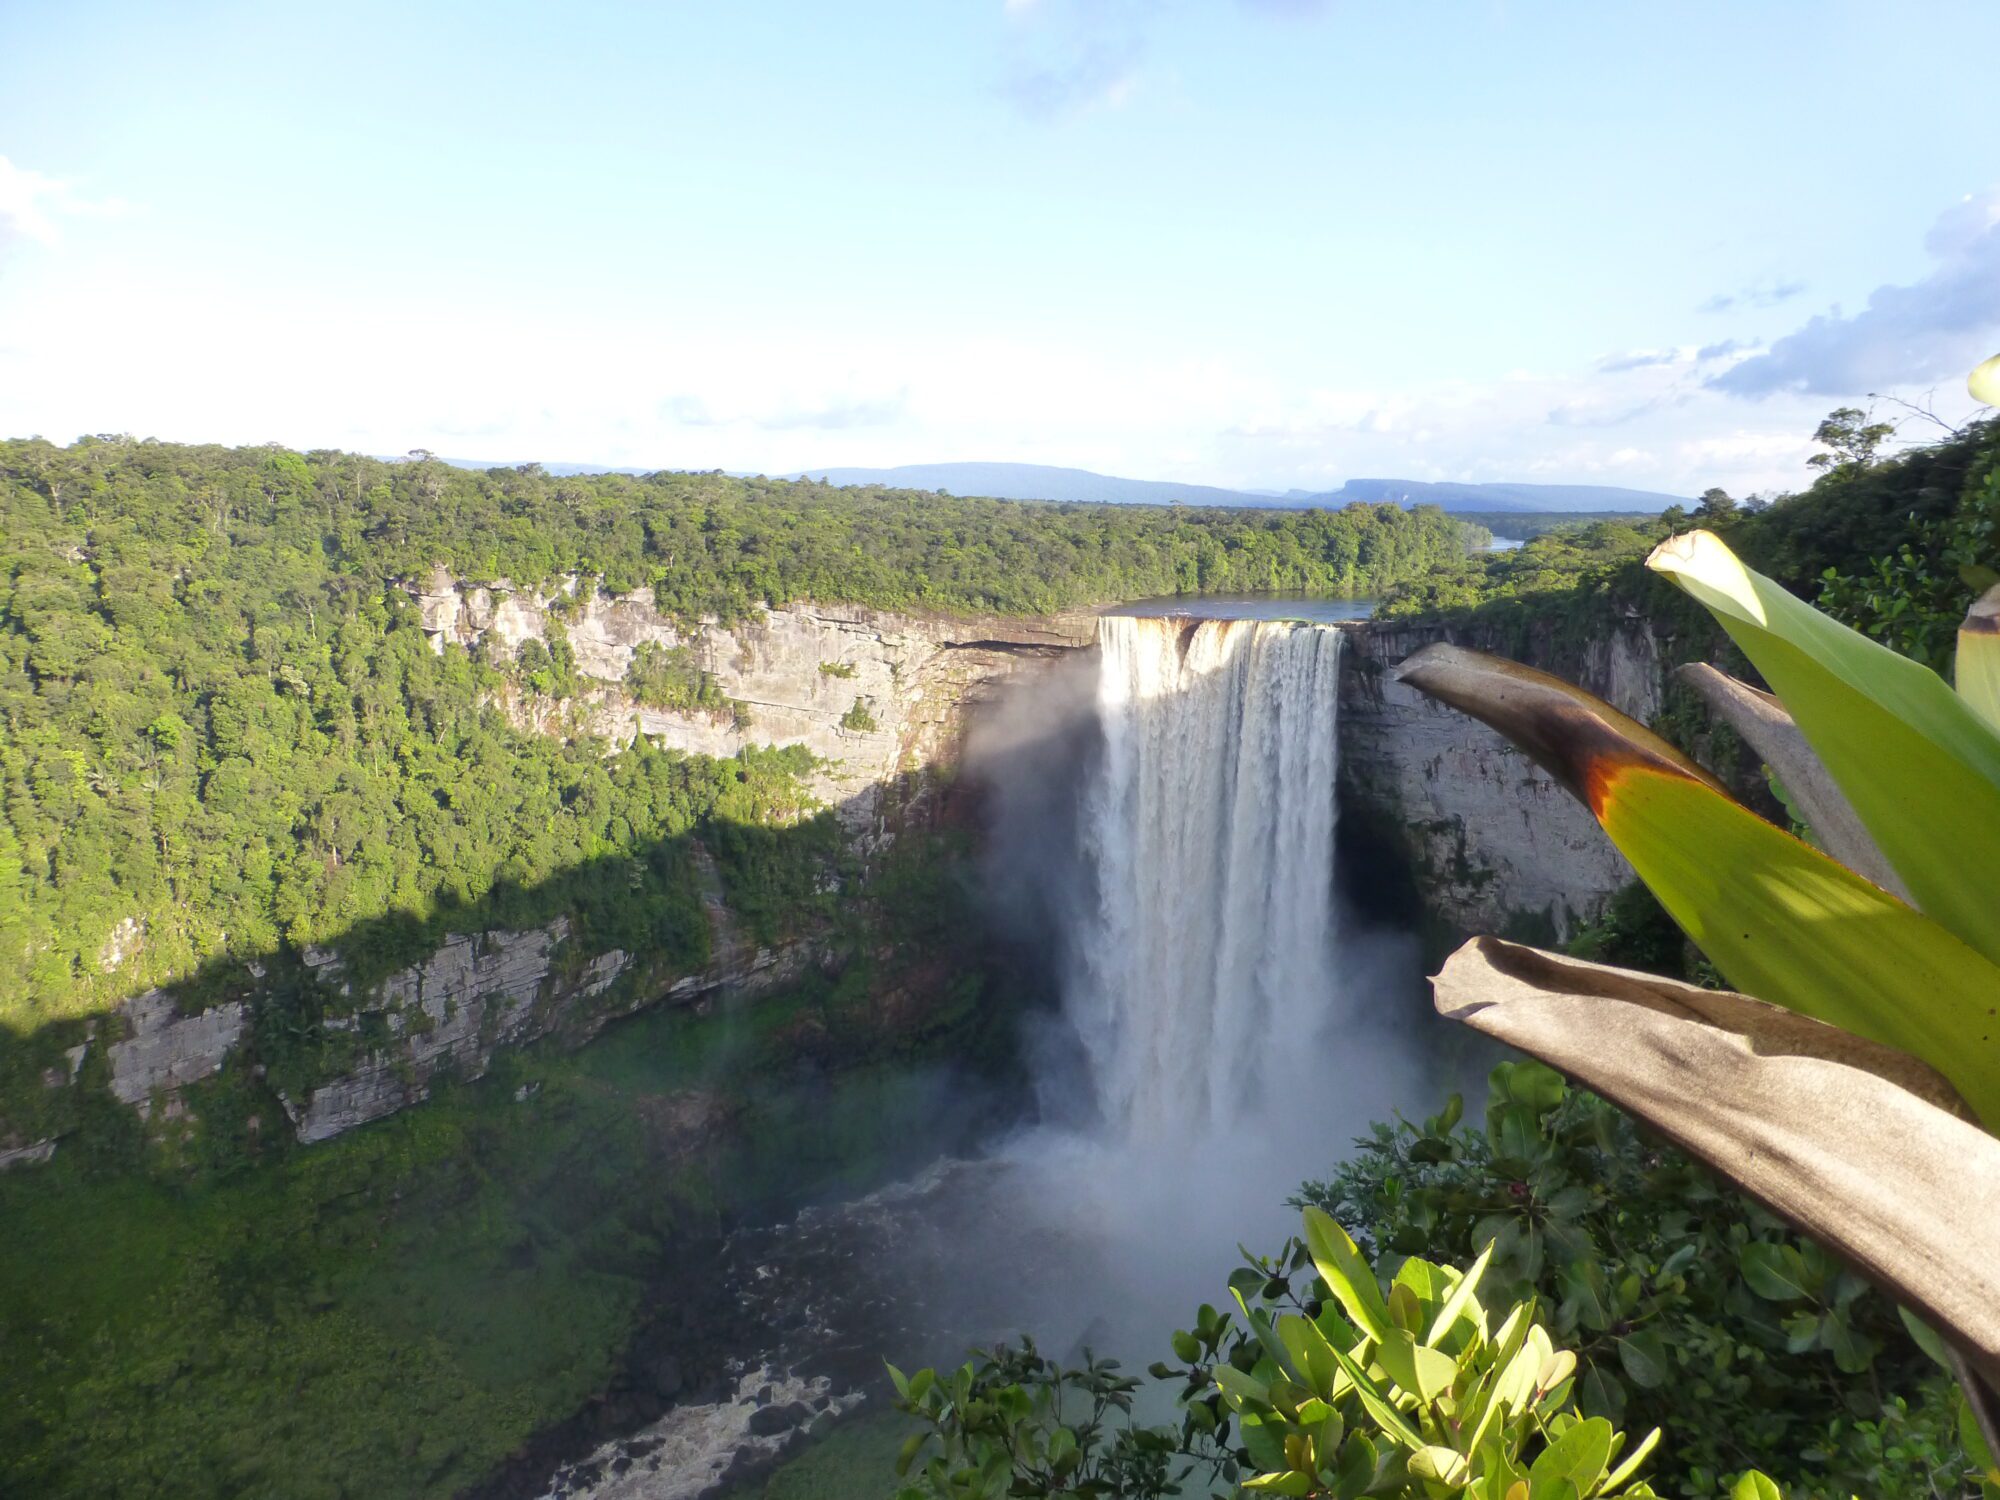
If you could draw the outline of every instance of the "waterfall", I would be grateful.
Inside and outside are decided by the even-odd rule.
[[[1094,892],[1081,920],[1063,1004],[1081,1043],[1099,1109],[1110,1130],[1128,1139],[1189,1136],[1242,1119],[1272,1086],[1287,1054],[1304,1054],[1323,1025],[1336,986],[1331,910],[1340,631],[1302,623],[1109,616],[1100,621],[1097,708],[1104,749],[1086,794],[1081,841]]]

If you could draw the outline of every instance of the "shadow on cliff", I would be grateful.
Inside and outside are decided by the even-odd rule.
[[[553,935],[531,1035],[580,1043],[619,1016],[662,1002],[724,1008],[757,1003],[734,993],[756,974],[791,995],[784,1024],[786,1066],[827,1069],[905,1052],[971,1051],[982,1070],[1006,1072],[1012,1040],[1000,1016],[1041,993],[1032,944],[994,934],[973,849],[984,801],[980,785],[947,769],[901,774],[840,804],[773,826],[712,814],[680,833],[571,866],[538,883],[500,878],[474,899],[441,892],[428,913],[391,912],[357,921],[324,945],[217,959],[163,989],[162,1018],[223,1011],[237,1033],[215,1076],[172,1077],[169,1119],[186,1103],[197,1114],[276,1117],[277,1094],[300,1102],[331,1078],[386,1054],[410,1026],[430,1026],[411,1003],[393,1027],[384,982],[414,1001],[412,973],[452,940],[472,936],[475,952],[497,936],[545,931]],[[91,1017],[56,1021],[0,1046],[0,1150],[55,1138],[81,1145],[95,1135],[120,1159],[132,1156],[140,1113],[113,1098],[110,1050],[132,1030],[122,1013],[138,996]],[[616,951],[626,957],[615,981],[590,994],[593,960]],[[740,779],[756,774],[752,761],[733,761]],[[457,1071],[448,1059],[435,1069],[440,1082]],[[221,1092],[244,1095],[222,1108]]]

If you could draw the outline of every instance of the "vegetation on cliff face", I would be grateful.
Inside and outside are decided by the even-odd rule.
[[[512,728],[497,702],[573,693],[576,673],[559,629],[508,663],[458,651],[432,654],[401,581],[443,565],[462,576],[534,584],[571,571],[620,591],[650,586],[671,613],[728,617],[802,597],[945,609],[1031,611],[1171,590],[1277,588],[1370,592],[1416,576],[1463,551],[1462,527],[1439,514],[1358,505],[1336,513],[1246,513],[1034,505],[691,474],[554,478],[532,467],[469,474],[423,456],[398,464],[347,455],[87,439],[69,448],[16,440],[0,447],[0,947],[22,979],[0,987],[0,1021],[18,1036],[158,984],[335,941],[376,947],[350,956],[366,969],[410,959],[477,906],[479,920],[514,926],[571,911],[589,940],[701,960],[705,939],[686,841],[713,831],[731,901],[773,911],[781,859],[731,860],[752,843],[725,830],[783,826],[807,815],[795,753],[712,762],[526,734]],[[653,706],[710,711],[729,707],[692,662],[657,652],[634,662],[634,690]],[[786,847],[817,861],[822,845],[793,839]]]
[[[646,1011],[577,1054],[550,1045],[504,1055],[486,1080],[448,1088],[423,1107],[251,1169],[220,1145],[188,1174],[107,1173],[67,1147],[46,1167],[0,1178],[0,1493],[51,1497],[425,1497],[455,1494],[489,1474],[534,1434],[611,1391],[638,1319],[656,1303],[685,1311],[669,1342],[689,1390],[719,1377],[739,1316],[724,1288],[705,1278],[718,1236],[749,1217],[785,1211],[809,1195],[864,1193],[935,1148],[936,1078],[911,1063],[924,1056],[961,1061],[979,1048],[979,997],[916,1041],[901,1019],[874,1010],[859,973],[838,984],[817,977],[729,1012]]]
[[[618,1372],[640,1317],[662,1306],[684,1321],[663,1334],[691,1391],[720,1375],[723,1356],[741,1352],[734,1299],[702,1279],[718,1235],[820,1195],[853,1196],[978,1129],[966,1076],[1014,1087],[1007,1025],[1016,1001],[981,947],[971,905],[968,838],[949,826],[909,829],[825,915],[817,939],[826,959],[787,987],[702,1008],[655,1007],[618,1022],[579,1052],[557,1041],[501,1053],[477,1083],[440,1081],[428,1103],[312,1147],[295,1144],[263,1081],[235,1062],[186,1099],[200,1128],[160,1139],[107,1097],[48,1165],[0,1176],[0,1491],[61,1496],[435,1496],[462,1493],[544,1428],[623,1388]],[[738,828],[788,869],[812,866],[770,842],[793,833]],[[945,1077],[955,1081],[949,1118],[940,1125]]]

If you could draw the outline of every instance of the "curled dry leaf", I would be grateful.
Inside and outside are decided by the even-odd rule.
[[[1846,1258],[1894,1298],[1921,1312],[1989,1386],[2000,1386],[2000,1141],[1966,1118],[1964,1105],[1939,1073],[1906,1054],[1753,998],[1557,956],[1492,938],[1477,938],[1454,953],[1435,980],[1437,1010],[1553,1066],[1642,1118],[1701,1161]]]

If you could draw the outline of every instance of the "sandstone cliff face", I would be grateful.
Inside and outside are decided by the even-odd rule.
[[[837,808],[852,832],[876,822],[883,787],[901,772],[922,769],[951,757],[968,704],[1021,665],[1094,642],[1095,615],[1086,611],[1041,618],[950,618],[888,613],[852,605],[789,604],[728,627],[713,622],[683,628],[658,613],[650,593],[594,594],[577,605],[574,579],[551,592],[517,591],[505,584],[469,585],[440,572],[411,589],[435,650],[481,643],[510,656],[527,640],[547,641],[553,627],[566,633],[579,673],[595,685],[580,708],[583,728],[621,746],[642,733],[665,747],[726,758],[747,745],[803,745],[824,762],[813,778],[814,795]],[[750,721],[741,726],[728,714],[669,712],[638,705],[623,688],[636,649],[644,643],[687,648],[726,696],[746,705]],[[858,702],[876,727],[864,730],[842,725]]]
[[[598,598],[555,612],[551,598],[437,577],[412,591],[437,650],[474,645],[489,635],[509,654],[562,618],[580,673],[597,684],[585,702],[547,728],[585,727],[617,744],[643,733],[671,747],[722,756],[751,744],[802,744],[827,761],[815,785],[864,847],[882,836],[885,790],[901,775],[953,763],[970,709],[1018,673],[1095,641],[1095,618],[944,620],[840,606],[789,605],[727,630],[712,623],[683,634],[642,595]],[[1387,669],[1450,629],[1365,622],[1348,627],[1340,687],[1341,784],[1345,805],[1399,832],[1431,910],[1455,928],[1566,937],[1632,875],[1586,811],[1527,759],[1481,725],[1387,679]],[[283,1101],[299,1140],[320,1141],[423,1099],[441,1071],[478,1077],[500,1049],[555,1034],[580,1043],[615,1016],[658,1001],[691,1003],[723,988],[761,989],[796,977],[814,958],[808,949],[760,950],[741,941],[712,877],[708,897],[714,963],[700,974],[658,973],[642,954],[574,952],[566,922],[524,932],[469,933],[358,996],[330,952],[305,955],[320,982],[343,998],[326,1030],[353,1035],[353,1056],[337,1075]],[[185,1016],[157,989],[125,1003],[90,1046],[106,1046],[111,1093],[143,1115],[180,1113],[180,1091],[218,1073],[251,1030],[254,996]],[[689,646],[727,695],[750,705],[747,728],[724,716],[661,713],[635,705],[621,687],[634,650],[644,641]],[[1582,682],[1643,722],[1660,712],[1664,681],[1659,644],[1644,620],[1631,620],[1583,648]],[[46,1160],[54,1142],[0,1139],[0,1168]],[[840,725],[858,697],[878,725],[868,732]],[[82,1047],[72,1059],[65,1087],[81,1073]]]
[[[1504,649],[1445,626],[1368,622],[1349,627],[1341,690],[1341,771],[1343,799],[1384,826],[1400,830],[1426,901],[1437,917],[1456,929],[1564,939],[1600,913],[1608,897],[1634,877],[1629,865],[1610,843],[1588,811],[1530,760],[1483,725],[1389,679],[1388,670],[1421,647],[1440,640],[1487,649]],[[1580,683],[1643,723],[1660,712],[1665,680],[1659,644],[1646,621],[1634,618],[1586,645]]]
[[[555,596],[460,582],[440,573],[412,591],[435,650],[470,647],[488,636],[508,655],[529,639],[547,640],[556,619],[567,633],[580,675],[595,683],[585,701],[529,727],[598,734],[615,746],[643,733],[670,748],[725,757],[748,745],[803,745],[823,760],[811,790],[838,810],[852,837],[866,847],[884,836],[884,792],[902,774],[924,772],[954,761],[969,707],[1018,670],[1093,641],[1094,617],[949,619],[892,614],[847,606],[793,605],[727,629],[712,623],[684,633],[658,614],[649,595],[604,596],[554,610]],[[320,1141],[420,1101],[441,1073],[480,1077],[499,1050],[555,1034],[579,1044],[616,1016],[652,1002],[692,1003],[722,989],[752,993],[796,978],[814,959],[809,945],[762,949],[741,940],[711,867],[705,881],[714,961],[698,974],[659,973],[643,954],[574,952],[568,924],[454,936],[438,951],[358,995],[331,951],[304,955],[314,979],[341,1000],[325,1031],[352,1037],[352,1058],[339,1074],[282,1101],[301,1142]],[[255,996],[183,1016],[170,995],[153,989],[121,1005],[90,1046],[106,1046],[112,1094],[148,1119],[180,1116],[183,1091],[217,1074],[251,1031]],[[724,692],[751,710],[747,726],[726,715],[664,713],[635,704],[622,688],[635,648],[647,641],[690,648]],[[0,1139],[0,1168],[48,1160],[55,1142]],[[865,732],[841,725],[858,699],[876,724]],[[83,1059],[79,1056],[52,1088],[73,1084]]]

